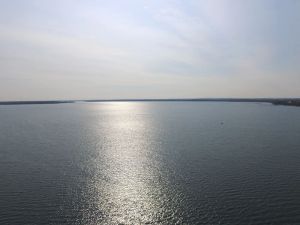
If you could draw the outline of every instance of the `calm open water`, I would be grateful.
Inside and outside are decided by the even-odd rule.
[[[69,224],[85,225],[106,224],[222,224],[226,225],[263,224],[300,224],[300,108],[258,103],[182,102],[117,102],[113,103],[79,103],[73,104],[0,106],[0,225]]]

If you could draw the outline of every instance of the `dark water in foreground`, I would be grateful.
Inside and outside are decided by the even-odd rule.
[[[300,224],[300,108],[251,103],[156,102],[117,103],[85,103],[53,105],[0,106],[0,224],[77,224],[83,225],[106,224],[244,224]]]

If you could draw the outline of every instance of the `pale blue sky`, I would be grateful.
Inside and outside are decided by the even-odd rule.
[[[90,99],[123,98],[169,98],[192,97],[300,97],[300,0],[185,0],[180,1],[146,0],[122,0],[116,1],[90,0],[0,0],[0,100]]]

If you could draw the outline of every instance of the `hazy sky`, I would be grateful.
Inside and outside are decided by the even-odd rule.
[[[0,100],[90,99],[119,98],[219,97],[300,97],[300,0],[183,0],[179,1],[149,0],[38,0],[0,0]]]

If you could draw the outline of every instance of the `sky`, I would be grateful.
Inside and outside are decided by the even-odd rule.
[[[245,97],[300,97],[300,0],[294,0],[109,0],[0,0],[0,101],[13,100],[43,100],[88,99],[142,98]]]

